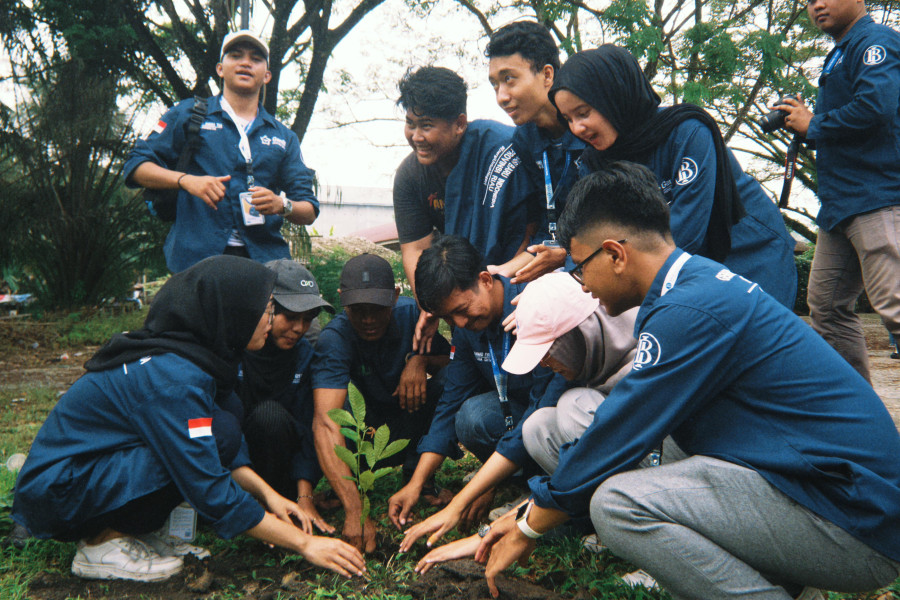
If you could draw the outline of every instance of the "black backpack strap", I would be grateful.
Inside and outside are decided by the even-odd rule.
[[[207,114],[207,99],[195,96],[189,119],[186,128],[186,141],[178,160],[175,169],[177,171],[184,171],[190,162],[201,141],[200,131]]]

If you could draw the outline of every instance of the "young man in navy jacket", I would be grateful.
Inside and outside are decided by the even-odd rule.
[[[574,444],[561,449],[559,466],[552,476],[531,479],[532,501],[524,505],[518,520],[506,519],[486,536],[478,553],[491,552],[486,575],[496,597],[495,574],[533,550],[535,538],[571,517],[589,513],[600,540],[616,553],[646,571],[676,598],[728,598],[791,599],[805,586],[853,592],[885,587],[900,574],[900,435],[881,401],[868,384],[809,327],[758,287],[720,264],[677,249],[669,232],[668,211],[652,171],[632,163],[618,162],[583,179],[573,188],[561,226],[562,241],[577,264],[570,272],[613,316],[640,305],[634,333],[639,342],[632,370],[597,409],[592,424]],[[689,458],[638,470],[640,460],[669,434]]]
[[[900,33],[873,21],[862,0],[811,0],[807,5],[809,17],[818,28],[832,36],[836,45],[825,59],[814,115],[801,100],[789,99],[777,108],[787,111],[785,125],[815,143],[821,207],[817,216],[819,232],[809,280],[808,299],[813,326],[862,376],[869,378],[869,360],[860,320],[853,310],[863,288],[894,339],[900,339]]]
[[[505,331],[501,322],[515,310],[511,302],[525,288],[524,284],[514,284],[506,277],[489,273],[480,254],[468,241],[456,236],[444,236],[422,254],[416,268],[417,296],[421,306],[454,326],[450,364],[447,369],[444,389],[429,430],[419,443],[420,460],[410,483],[389,499],[389,515],[397,527],[405,525],[408,513],[417,501],[421,486],[441,465],[445,457],[459,457],[459,442],[484,463],[496,452],[505,457],[501,477],[505,478],[530,461],[522,439],[522,421],[537,408],[554,404],[566,387],[565,379],[558,377],[547,367],[539,367],[523,375],[507,374],[500,366],[511,348],[511,334]],[[492,488],[469,507],[463,521],[477,522],[493,498]]]
[[[250,31],[240,30],[225,36],[216,70],[222,81],[222,95],[209,98],[207,111],[200,131],[201,141],[185,172],[174,170],[186,140],[186,126],[192,115],[194,99],[184,100],[168,111],[145,139],[139,140],[123,168],[127,186],[160,190],[178,190],[176,218],[164,245],[167,266],[175,274],[210,256],[232,254],[251,258],[259,262],[290,258],[289,247],[280,232],[284,219],[299,225],[312,224],[320,208],[312,189],[313,171],[305,166],[296,134],[267,113],[260,103],[260,92],[272,76],[267,68],[269,52],[267,44]],[[241,197],[245,197],[252,206],[242,206]]]
[[[489,80],[495,91],[497,103],[510,117],[516,126],[512,145],[523,162],[523,168],[537,192],[540,220],[527,254],[517,262],[514,281],[526,283],[565,264],[566,253],[556,242],[555,225],[565,206],[567,194],[579,176],[576,162],[587,145],[575,136],[558,116],[558,111],[548,98],[548,92],[560,67],[559,51],[548,29],[534,21],[516,21],[493,32],[485,52],[489,60]]]
[[[429,353],[415,353],[412,349],[413,331],[421,312],[413,299],[400,296],[390,264],[383,258],[370,254],[363,254],[348,260],[341,272],[339,293],[344,310],[323,329],[318,341],[312,367],[312,381],[314,408],[313,434],[320,465],[345,509],[343,535],[350,543],[367,552],[375,549],[375,527],[370,518],[362,528],[360,522],[362,507],[355,485],[343,478],[351,472],[334,452],[335,445],[346,445],[340,426],[328,417],[328,410],[345,407],[350,381],[358,389],[366,404],[366,424],[373,428],[387,423],[392,439],[410,439],[406,450],[389,458],[385,465],[403,464],[405,478],[411,477],[420,459],[416,447],[419,440],[429,429],[436,404],[442,393],[443,369],[449,361],[450,346],[442,336],[436,336]]]

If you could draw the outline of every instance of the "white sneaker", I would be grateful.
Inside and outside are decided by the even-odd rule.
[[[71,567],[72,573],[77,576],[90,579],[124,579],[148,582],[165,580],[181,571],[184,561],[179,557],[163,557],[142,542],[132,537],[121,537],[112,539],[97,545],[86,545],[83,541],[78,543],[78,548]]]
[[[826,596],[819,589],[810,587],[805,587],[801,594],[796,597],[796,600],[826,600]]]
[[[514,500],[494,509],[489,512],[489,521],[493,522],[500,518],[511,510],[515,508],[523,502],[531,497],[529,492],[522,495]]]
[[[605,552],[607,548],[599,539],[596,533],[586,535],[581,538],[582,548],[593,554],[599,554]]]
[[[207,558],[211,555],[209,551],[201,547],[190,544],[178,537],[170,535],[162,531],[158,531],[136,537],[137,539],[149,546],[161,556],[165,557],[194,555],[196,558],[201,560]]]
[[[630,587],[642,586],[648,590],[654,591],[659,590],[659,586],[654,578],[643,570],[638,570],[622,576],[622,581]]]

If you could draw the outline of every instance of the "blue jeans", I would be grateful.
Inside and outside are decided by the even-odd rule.
[[[503,412],[501,408],[499,397],[495,390],[474,396],[465,401],[457,414],[455,422],[457,438],[461,444],[484,463],[494,451],[499,440],[507,431]],[[515,426],[519,424],[528,405],[510,399],[510,407]]]

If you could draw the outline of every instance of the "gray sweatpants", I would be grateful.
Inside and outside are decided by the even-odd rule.
[[[675,599],[748,599],[785,600],[792,598],[781,585],[807,586],[842,592],[858,592],[881,588],[900,576],[900,564],[876,552],[835,525],[823,519],[784,495],[752,469],[704,456],[695,456],[652,469],[638,469],[611,477],[597,489],[590,503],[590,516],[600,539],[615,553],[650,573]]]
[[[592,388],[573,388],[563,393],[555,407],[542,408],[534,412],[523,424],[522,432],[524,445],[529,454],[545,472],[552,474],[558,466],[560,447],[579,438],[593,420],[596,409],[605,399],[604,394]],[[663,442],[662,457],[663,464],[687,457],[668,436]],[[644,467],[651,466],[651,460],[648,456],[639,466]]]

